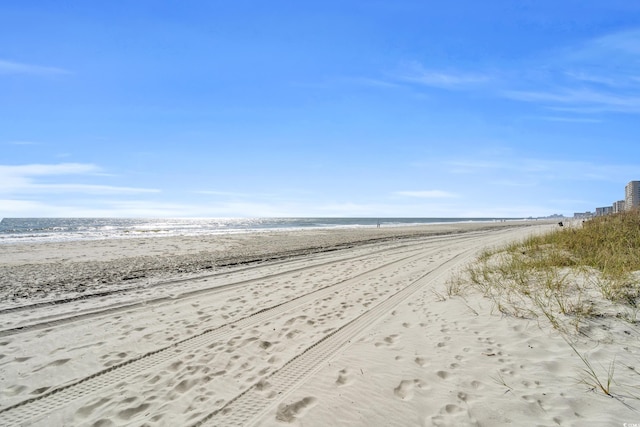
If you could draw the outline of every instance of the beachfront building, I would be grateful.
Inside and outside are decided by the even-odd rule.
[[[619,213],[624,211],[625,209],[625,201],[623,200],[618,201],[614,202],[612,207],[613,209],[613,213]]]
[[[595,216],[601,216],[610,214],[613,212],[613,208],[612,206],[609,206],[605,207],[600,207],[596,208],[596,211]]]
[[[588,212],[578,212],[574,213],[574,219],[588,219],[594,216],[593,215],[590,211],[586,211]]]
[[[630,181],[625,188],[625,210],[630,210],[636,208],[636,209],[640,207],[640,181]]]

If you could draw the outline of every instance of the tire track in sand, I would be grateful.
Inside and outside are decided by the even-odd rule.
[[[378,275],[379,271],[394,266],[407,264],[442,251],[442,247],[436,248],[425,248],[417,254],[401,257],[385,263],[365,272],[299,296],[232,322],[206,330],[198,334],[164,347],[110,367],[61,387],[49,391],[43,394],[0,410],[0,425],[6,426],[23,424],[29,421],[35,421],[48,413],[65,406],[78,399],[83,398],[97,391],[116,384],[141,372],[166,363],[188,351],[226,339],[239,330],[263,323],[271,318],[334,293],[368,277]]]
[[[452,269],[463,264],[471,259],[474,249],[467,249],[449,259],[377,305],[323,338],[306,349],[288,362],[280,369],[274,372],[270,376],[244,391],[221,408],[208,415],[190,427],[211,426],[246,426],[278,402],[270,399],[257,389],[267,387],[281,397],[294,388],[322,367],[322,362],[328,360],[339,350],[344,348],[361,333],[379,321],[383,315],[405,300],[422,287],[446,277]]]
[[[217,268],[222,268],[240,265],[239,268],[220,272],[195,274],[186,278],[160,280],[152,283],[85,294],[72,297],[48,300],[38,302],[0,308],[0,316],[7,314],[25,311],[31,311],[42,308],[54,306],[60,306],[108,296],[125,294],[129,292],[137,292],[141,290],[151,290],[156,291],[158,288],[205,279],[213,279],[233,274],[245,273],[265,267],[265,262],[270,267],[281,265],[288,266],[299,263],[308,263],[309,257],[328,258],[338,255],[337,259],[329,259],[316,264],[299,267],[278,273],[282,274],[335,263],[363,258],[389,251],[389,247],[346,258],[339,258],[340,251],[355,249],[365,249],[371,245],[377,245],[381,243],[390,244],[399,243],[393,249],[406,249],[410,252],[412,247],[421,246],[456,239],[465,239],[479,232],[464,233],[457,235],[438,235],[428,236],[424,238],[414,237],[403,239],[398,242],[393,242],[389,239],[372,242],[356,242],[352,245],[347,245],[339,247],[329,247],[322,249],[315,249],[309,253],[295,253],[270,257],[265,257],[242,262],[218,265]],[[139,304],[129,304],[131,305],[115,307],[119,309],[127,309]],[[214,289],[212,286],[204,289],[199,289],[200,292]],[[192,296],[185,293],[177,296],[177,298]],[[143,301],[147,304],[155,302],[157,299]],[[228,284],[223,286],[232,286],[242,283],[242,282]],[[100,313],[95,310],[91,313]],[[0,330],[0,334],[5,332]]]
[[[48,328],[86,319],[90,319],[99,316],[110,315],[118,312],[131,310],[141,307],[148,307],[153,304],[157,304],[209,294],[227,291],[239,287],[246,286],[253,283],[283,276],[346,261],[367,258],[389,250],[388,249],[350,257],[324,260],[315,264],[296,267],[266,275],[245,279],[240,281],[183,292],[178,295],[170,295],[129,303],[115,304],[96,310],[95,309],[80,313],[64,313],[35,319],[36,322],[0,330],[0,337],[8,336],[26,332]],[[171,285],[235,274],[255,269],[257,267],[251,267],[238,271],[224,272],[162,282],[161,285]],[[73,303],[87,299],[88,298],[74,298],[25,306],[29,309]],[[405,244],[392,249],[401,254],[419,251],[420,248],[410,248],[410,246],[420,246],[420,244],[410,245]],[[21,311],[16,308],[1,310],[0,314]],[[295,260],[291,262],[296,264],[305,260]],[[281,261],[275,264],[287,264]],[[98,293],[97,297],[104,296]],[[275,266],[272,263],[269,267]]]

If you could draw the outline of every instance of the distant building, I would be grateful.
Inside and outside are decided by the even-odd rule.
[[[596,211],[595,216],[601,216],[610,214],[613,212],[613,208],[612,206],[609,206],[605,207],[600,207],[596,208]]]
[[[587,219],[593,217],[593,213],[589,211],[586,212],[581,213],[577,213],[579,212],[574,213],[574,219]]]
[[[612,207],[613,209],[613,213],[619,213],[624,211],[625,209],[625,200],[620,200],[615,202],[614,202]]]
[[[640,181],[630,181],[625,188],[625,210],[629,210],[640,207]]]

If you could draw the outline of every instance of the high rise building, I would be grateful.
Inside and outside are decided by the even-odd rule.
[[[620,200],[615,202],[614,202],[612,208],[613,206],[613,213],[619,213],[625,210],[625,202],[624,200]]]
[[[640,181],[630,181],[625,188],[625,210],[629,210],[640,207]]]

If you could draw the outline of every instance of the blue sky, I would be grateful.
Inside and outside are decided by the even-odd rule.
[[[116,216],[121,217],[349,216],[392,217],[522,217],[586,211],[623,199],[626,182],[640,178],[640,2],[634,1],[323,1],[108,1],[25,1],[0,3],[0,217]]]

